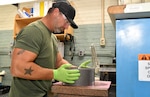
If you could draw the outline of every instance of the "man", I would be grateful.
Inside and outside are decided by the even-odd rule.
[[[56,2],[58,3],[53,3],[52,8],[49,9],[47,15],[40,20],[34,22],[30,24],[20,31],[16,39],[16,42],[13,51],[12,55],[11,68],[11,73],[13,77],[11,88],[9,93],[9,97],[48,97],[47,93],[48,93],[52,85],[52,79],[53,79],[64,82],[65,83],[73,83],[78,79],[80,75],[79,70],[71,70],[67,69],[74,65],[69,64],[66,60],[64,60],[58,50],[57,41],[56,36],[52,33],[59,33],[63,31],[68,28],[69,24],[70,25],[74,28],[78,28],[78,27],[74,22],[73,20],[75,16],[75,9],[70,5],[64,2]]]

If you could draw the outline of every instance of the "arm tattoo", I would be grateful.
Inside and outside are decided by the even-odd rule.
[[[22,54],[25,50],[23,49],[21,50],[16,54],[18,55]]]
[[[28,75],[26,74],[33,75],[31,73],[34,71],[31,67],[28,69],[24,69],[25,71],[25,73],[23,74]]]

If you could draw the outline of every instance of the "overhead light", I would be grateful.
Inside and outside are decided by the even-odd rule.
[[[22,3],[27,2],[38,1],[36,0],[0,0],[0,5],[7,5],[11,4]]]

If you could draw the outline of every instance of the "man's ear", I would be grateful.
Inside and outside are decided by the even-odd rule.
[[[55,8],[54,11],[54,15],[57,16],[61,13],[60,12],[58,8]]]

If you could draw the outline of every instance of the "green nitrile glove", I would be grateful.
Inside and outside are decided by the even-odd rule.
[[[71,83],[71,84],[75,83],[75,81],[79,79],[80,73],[78,69],[67,69],[69,68],[73,65],[69,64],[63,64],[62,66],[57,69],[53,70],[54,79],[59,81],[67,83]]]
[[[87,68],[88,66],[87,65],[92,61],[90,60],[86,60],[88,61],[84,61],[84,62],[80,64],[79,68]]]

